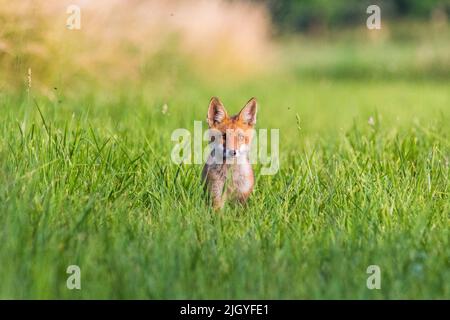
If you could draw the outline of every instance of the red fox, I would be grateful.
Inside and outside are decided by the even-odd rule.
[[[255,98],[250,99],[240,112],[236,115],[232,116],[228,116],[227,112],[221,101],[218,98],[214,97],[210,100],[207,117],[207,121],[209,128],[211,145],[214,146],[207,160],[202,173],[202,179],[211,198],[214,209],[218,210],[222,208],[226,199],[237,201],[242,203],[246,202],[252,191],[254,186],[254,177],[252,167],[249,160],[249,153],[253,135],[253,129],[256,123],[257,103]]]

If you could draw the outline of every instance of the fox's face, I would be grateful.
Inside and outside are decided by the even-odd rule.
[[[214,145],[215,151],[221,153],[225,159],[230,159],[243,157],[247,155],[250,149],[253,133],[253,129],[256,122],[257,104],[256,99],[252,98],[237,115],[232,116],[228,116],[227,112],[223,105],[218,98],[214,97],[210,100],[207,119],[210,130],[210,135],[211,141]]]

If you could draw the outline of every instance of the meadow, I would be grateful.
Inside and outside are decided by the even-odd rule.
[[[450,297],[449,239],[450,75],[448,28],[435,38],[424,32],[407,39],[391,39],[366,44],[363,33],[340,33],[335,39],[301,37],[280,40],[277,66],[262,72],[240,76],[200,76],[193,66],[169,52],[141,71],[155,76],[117,83],[108,78],[91,79],[80,75],[72,82],[45,79],[47,90],[38,90],[23,71],[21,85],[1,85],[0,100],[0,298],[59,299],[367,299],[446,299]],[[205,120],[208,102],[211,96],[219,96],[231,113],[237,112],[251,96],[259,100],[258,128],[280,128],[280,171],[272,176],[260,175],[260,166],[256,164],[256,186],[247,206],[231,205],[216,213],[206,203],[200,179],[201,165],[177,165],[170,161],[172,131],[178,128],[193,129],[193,120]],[[366,285],[369,265],[379,265],[381,272],[381,290],[369,290]],[[78,265],[81,270],[81,290],[67,290],[68,265]],[[411,37],[400,25],[397,35]]]

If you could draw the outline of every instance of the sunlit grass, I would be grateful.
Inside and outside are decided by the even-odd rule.
[[[369,298],[444,298],[449,296],[448,246],[449,174],[448,104],[450,97],[446,85],[397,82],[376,83],[297,81],[268,82],[262,79],[236,85],[202,86],[186,84],[176,95],[163,99],[136,92],[105,97],[72,99],[58,104],[41,97],[28,100],[3,94],[2,98],[0,211],[1,239],[0,297],[5,298]],[[179,166],[170,162],[171,131],[179,126],[191,129],[194,120],[204,120],[208,98],[214,92],[221,96],[230,112],[239,109],[250,95],[260,98],[259,127],[280,128],[281,168],[276,176],[260,176],[258,166],[256,189],[247,207],[226,207],[222,213],[215,213],[206,205],[200,182],[200,166]],[[66,290],[66,267],[71,264],[80,265],[82,272],[82,291]],[[382,272],[382,290],[369,291],[366,287],[366,267],[372,264],[380,265]],[[160,112],[163,102],[168,104],[167,114]],[[300,116],[300,131],[295,117]]]

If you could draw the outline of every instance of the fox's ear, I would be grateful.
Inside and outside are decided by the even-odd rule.
[[[228,116],[227,112],[224,107],[221,101],[216,97],[212,97],[210,101],[208,111],[207,120],[209,127],[214,127],[214,125],[218,124],[225,120]]]
[[[256,124],[257,106],[257,102],[255,98],[251,98],[240,112],[239,114],[239,118],[242,122],[252,126]]]

